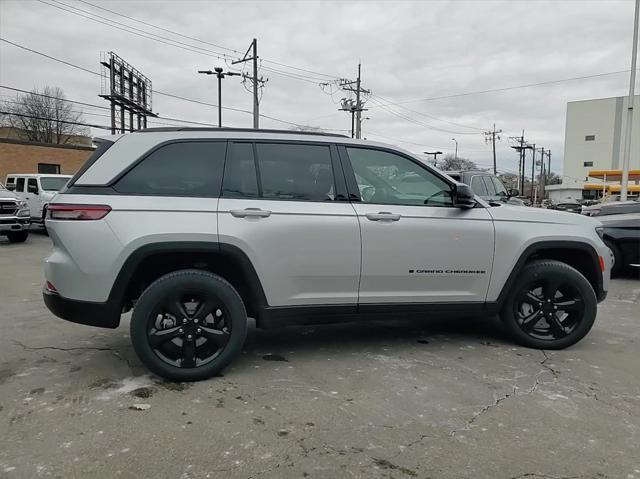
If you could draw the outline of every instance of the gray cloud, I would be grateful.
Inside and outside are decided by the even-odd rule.
[[[259,38],[260,57],[319,72],[354,78],[359,60],[363,63],[364,87],[379,97],[369,102],[363,129],[365,137],[395,143],[418,153],[431,146],[452,152],[456,136],[460,154],[489,166],[491,153],[478,129],[489,128],[493,122],[508,135],[516,135],[524,128],[529,140],[554,151],[554,169],[561,167],[566,103],[573,100],[624,95],[629,87],[627,74],[491,93],[408,103],[403,106],[446,121],[435,120],[394,106],[394,110],[423,124],[402,119],[375,105],[381,98],[398,102],[628,69],[630,65],[633,1],[535,1],[297,2],[114,1],[90,2],[187,35],[244,52],[253,37]],[[155,89],[213,103],[217,101],[215,79],[196,74],[196,70],[225,64],[220,59],[162,44],[106,26],[36,1],[1,0],[0,5],[0,35],[9,40],[98,71],[99,52],[113,50],[152,79]],[[265,70],[261,73],[268,77],[260,112],[284,120],[326,128],[348,129],[351,121],[346,113],[337,111],[341,92],[329,96],[315,83],[298,80]],[[0,84],[26,89],[52,84],[62,87],[69,99],[101,104],[99,78],[0,42]],[[215,123],[216,109],[156,95],[153,109],[164,116]],[[227,78],[223,86],[223,105],[251,110],[251,97],[236,78]],[[215,47],[179,37],[110,14],[74,0],[62,2],[185,43],[220,51]],[[499,168],[516,170],[518,160],[506,140],[498,146]],[[223,116],[227,126],[251,126],[251,115],[226,111]],[[85,108],[87,122],[108,124],[108,118],[88,114],[103,111]],[[291,74],[314,75],[263,62],[261,66],[285,70]],[[280,128],[287,126],[264,118],[261,126]]]

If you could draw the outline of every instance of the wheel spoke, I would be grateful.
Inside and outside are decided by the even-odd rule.
[[[555,279],[548,279],[543,287],[543,297],[545,301],[549,301],[549,300],[553,301],[557,293],[560,282]]]
[[[555,339],[559,339],[565,337],[567,334],[564,327],[558,318],[554,313],[551,317],[548,317],[548,321],[550,328],[550,330]]]
[[[528,333],[528,332],[532,331],[542,318],[541,314],[537,311],[536,311],[524,317],[521,326],[524,331]]]
[[[582,308],[582,301],[578,298],[568,300],[560,301],[556,301],[553,306],[557,306],[557,309],[561,311],[576,311]]]
[[[219,349],[225,346],[229,339],[230,335],[228,331],[221,330],[200,326],[202,336],[213,343],[217,345],[218,349]]]
[[[181,321],[184,318],[188,318],[189,316],[184,306],[184,304],[179,296],[174,296],[169,299],[165,305],[166,311],[170,314],[175,317],[177,321]]]
[[[206,298],[201,300],[198,305],[193,315],[194,318],[199,318],[202,322],[210,314],[214,312],[217,308],[217,303],[211,298]]]
[[[186,340],[186,338],[183,342],[181,367],[188,368],[195,367],[196,363],[196,355],[195,340]]]
[[[527,291],[525,294],[523,299],[526,301],[529,301],[536,304],[537,305],[543,301],[543,299],[534,294],[532,291]]]
[[[148,337],[149,337],[149,341],[152,347],[155,348],[166,342],[171,340],[176,337],[180,336],[180,327],[176,326],[176,327],[165,329],[155,329],[149,332]]]

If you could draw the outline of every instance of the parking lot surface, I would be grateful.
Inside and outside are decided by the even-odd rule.
[[[41,300],[42,262],[52,247],[49,238],[35,232],[25,244],[10,245],[0,238],[0,477],[15,478],[47,477],[290,478],[611,478],[640,479],[640,280],[632,278],[614,280],[591,334],[573,348],[561,351],[537,351],[514,346],[504,335],[496,318],[474,318],[360,323],[263,331],[251,327],[243,356],[219,377],[198,383],[168,383],[148,374],[135,356],[128,339],[128,315],[118,330],[101,330],[65,322],[50,314]]]

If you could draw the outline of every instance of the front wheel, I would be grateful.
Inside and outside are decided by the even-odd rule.
[[[11,243],[20,243],[25,242],[28,237],[28,231],[24,231],[8,232],[7,235],[8,241]]]
[[[195,381],[209,378],[217,374],[240,353],[247,333],[247,315],[242,299],[232,285],[219,276],[200,270],[180,270],[163,276],[154,282],[142,293],[134,308],[131,321],[130,330],[133,347],[141,361],[154,373],[169,380],[182,381]]]
[[[597,311],[597,301],[595,293],[587,279],[578,271],[565,263],[549,260],[539,260],[526,265],[516,281],[502,310],[501,317],[506,327],[517,342],[525,346],[542,349],[562,349],[574,344],[583,338],[590,330],[593,325]]]

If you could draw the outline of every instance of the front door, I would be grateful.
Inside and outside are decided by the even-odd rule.
[[[360,200],[353,203],[360,223],[362,235],[362,272],[359,291],[359,304],[407,302],[420,303],[485,302],[494,254],[494,230],[492,220],[485,208],[460,209],[453,206],[451,185],[442,177],[414,159],[388,150],[365,147],[341,147],[342,156],[346,156],[353,171],[347,168],[347,182]]]
[[[361,249],[359,227],[354,209],[347,200],[346,189],[335,147],[325,144],[266,142],[230,142],[225,167],[222,196],[218,206],[219,241],[238,247],[248,255],[261,281],[269,306],[352,305],[354,312],[357,301]]]
[[[38,186],[37,178],[27,178],[26,190],[25,194],[25,198],[27,202],[31,213],[31,217],[40,220],[42,217],[42,208],[43,206],[40,195],[40,190]]]

